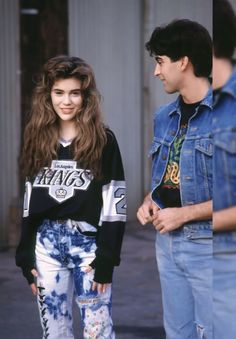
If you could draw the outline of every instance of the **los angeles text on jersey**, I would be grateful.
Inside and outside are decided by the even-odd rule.
[[[34,180],[33,187],[48,187],[49,191],[49,195],[57,201],[62,202],[68,199],[74,195],[74,190],[77,189],[82,190],[86,190],[91,182],[92,178],[90,171],[76,168],[77,164],[75,161],[53,160],[52,163],[51,168],[46,167],[41,171],[39,173]]]

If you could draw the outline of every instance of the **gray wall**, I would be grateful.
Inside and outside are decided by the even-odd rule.
[[[19,46],[19,4],[18,0],[0,0],[0,7],[0,90],[0,153],[1,165],[0,188],[0,248],[6,246],[7,242],[7,228],[9,225],[9,206],[13,204],[15,198],[18,197],[19,190],[18,183],[18,167],[17,160],[20,137],[20,90],[19,55],[20,51]]]
[[[142,0],[96,0],[88,1],[78,0],[69,0],[69,50],[71,55],[76,55],[85,59],[93,68],[95,72],[98,87],[104,98],[103,105],[105,120],[116,134],[120,147],[123,159],[127,181],[128,203],[128,210],[129,220],[135,217],[137,205],[142,194],[142,170],[141,150],[142,144],[141,140],[142,136],[141,124],[142,92],[141,65],[142,53],[141,41],[142,31],[141,8]]]
[[[229,1],[232,5],[235,12],[236,12],[236,0],[229,0]]]

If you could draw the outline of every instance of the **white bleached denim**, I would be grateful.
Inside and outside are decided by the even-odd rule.
[[[114,339],[115,337],[111,315],[111,287],[109,287],[105,293],[99,293],[91,290],[94,274],[93,270],[88,273],[85,272],[85,267],[94,260],[96,247],[95,236],[86,236],[79,231],[73,223],[64,223],[46,220],[38,229],[36,247],[36,265],[39,275],[37,279],[37,285],[39,290],[38,299],[38,304],[44,339],[74,339],[72,328],[72,301],[74,296],[79,309],[84,327],[83,334],[84,339],[94,338],[99,339]]]

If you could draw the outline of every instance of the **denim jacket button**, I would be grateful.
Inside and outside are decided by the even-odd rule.
[[[164,154],[162,157],[162,160],[166,160],[167,158],[166,154],[165,156]]]
[[[175,136],[176,132],[177,131],[173,130],[169,133],[173,136]]]

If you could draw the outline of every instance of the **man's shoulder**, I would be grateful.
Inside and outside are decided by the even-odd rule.
[[[155,113],[155,117],[161,117],[166,116],[168,117],[170,113],[171,113],[177,110],[179,101],[179,98],[177,98],[177,99],[171,102],[160,106],[156,109]]]

